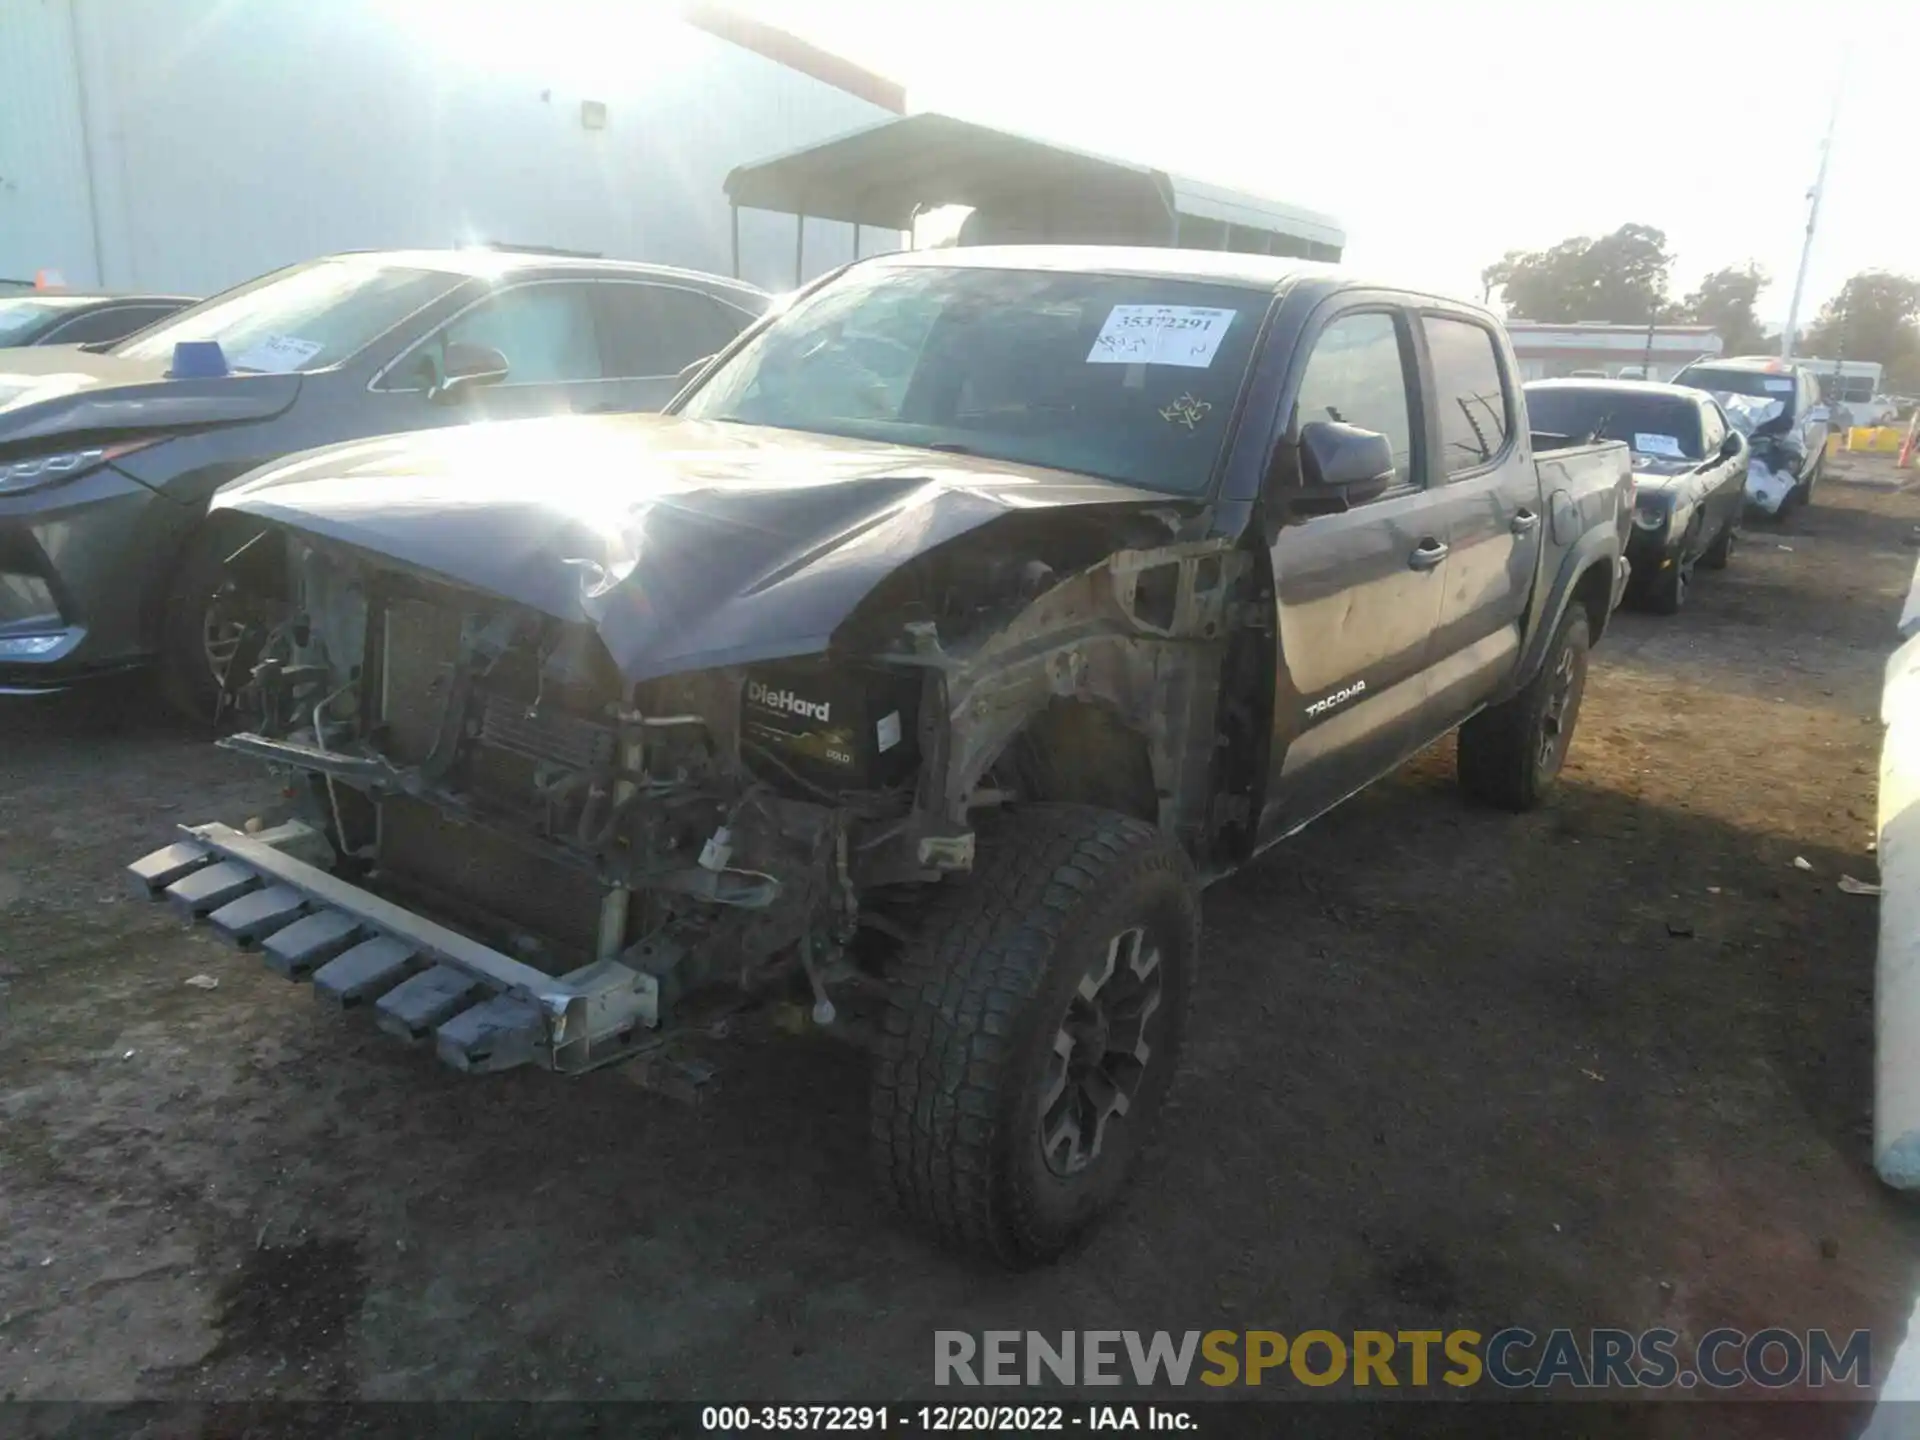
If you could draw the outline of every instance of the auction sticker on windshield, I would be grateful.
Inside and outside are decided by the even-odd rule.
[[[1636,433],[1633,438],[1632,449],[1638,453],[1673,458],[1684,458],[1680,444],[1676,437],[1660,434]]]
[[[1115,305],[1103,325],[1087,357],[1087,363],[1152,364],[1208,368],[1238,311],[1228,309],[1164,305]]]
[[[261,339],[232,361],[236,368],[285,374],[297,370],[323,348],[323,343],[285,335],[270,335]]]

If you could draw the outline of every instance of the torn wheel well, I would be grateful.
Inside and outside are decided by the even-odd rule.
[[[1604,630],[1610,615],[1612,592],[1612,568],[1604,562],[1595,562],[1581,575],[1574,588],[1572,602],[1584,605],[1588,613],[1591,639],[1597,642]]]
[[[1158,824],[1159,802],[1148,741],[1108,708],[1084,701],[1056,699],[1037,714],[1010,744],[994,771],[1011,781],[1024,799],[1090,805],[1126,814]]]

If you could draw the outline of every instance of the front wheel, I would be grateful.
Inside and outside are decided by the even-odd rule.
[[[1588,614],[1576,600],[1560,623],[1540,669],[1517,695],[1476,715],[1459,730],[1456,774],[1465,794],[1474,801],[1518,812],[1537,807],[1557,783],[1574,730],[1586,680],[1590,647]]]
[[[1644,597],[1645,608],[1656,614],[1669,616],[1679,613],[1684,607],[1690,591],[1695,559],[1687,557],[1687,546],[1693,539],[1689,536],[1664,568],[1658,571],[1648,585]]]
[[[180,717],[201,724],[225,721],[227,673],[237,664],[246,667],[258,653],[258,640],[286,613],[283,603],[245,594],[226,562],[243,543],[232,529],[209,520],[189,536],[180,551],[164,597],[159,634],[159,683],[163,695]],[[250,634],[256,643],[249,649]]]
[[[1720,534],[1700,558],[1699,564],[1709,569],[1717,571],[1724,570],[1728,566],[1738,539],[1738,513],[1728,519]]]
[[[1118,813],[1081,806],[1022,806],[981,831],[975,872],[940,895],[896,976],[876,1057],[872,1089],[872,1140],[878,1180],[904,1213],[948,1246],[1019,1268],[1055,1258],[1114,1203],[1173,1078],[1198,957],[1199,913],[1196,881],[1185,852],[1153,826]]]
[[[164,599],[160,627],[159,681],[163,695],[182,718],[202,723],[213,722],[218,712],[226,670],[239,646],[239,628],[223,615],[224,562],[232,547],[223,544],[216,526],[203,525],[188,537],[179,554]]]

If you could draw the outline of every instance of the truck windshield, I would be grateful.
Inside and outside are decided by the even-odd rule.
[[[1077,472],[1165,492],[1191,495],[1205,492],[1227,433],[1269,296],[1261,290],[1143,276],[882,264],[862,267],[795,305],[719,369],[677,412],[690,419],[744,423],[939,449]]]
[[[384,264],[369,258],[344,257],[320,261],[271,275],[190,308],[115,348],[115,354],[134,359],[167,359],[182,340],[218,340],[230,366],[236,371],[307,372],[346,360],[386,330],[460,283],[460,277],[450,273]]]
[[[1636,454],[1660,458],[1700,460],[1704,453],[1697,403],[1671,395],[1635,393],[1620,387],[1529,387],[1526,396],[1530,427],[1537,432],[1574,437],[1592,435],[1596,439],[1625,441]]]

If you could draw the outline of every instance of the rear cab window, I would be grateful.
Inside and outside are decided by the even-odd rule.
[[[1441,469],[1449,478],[1468,474],[1492,464],[1504,450],[1512,430],[1513,405],[1494,333],[1480,324],[1462,318],[1429,314],[1421,322],[1431,366],[1441,448]]]

